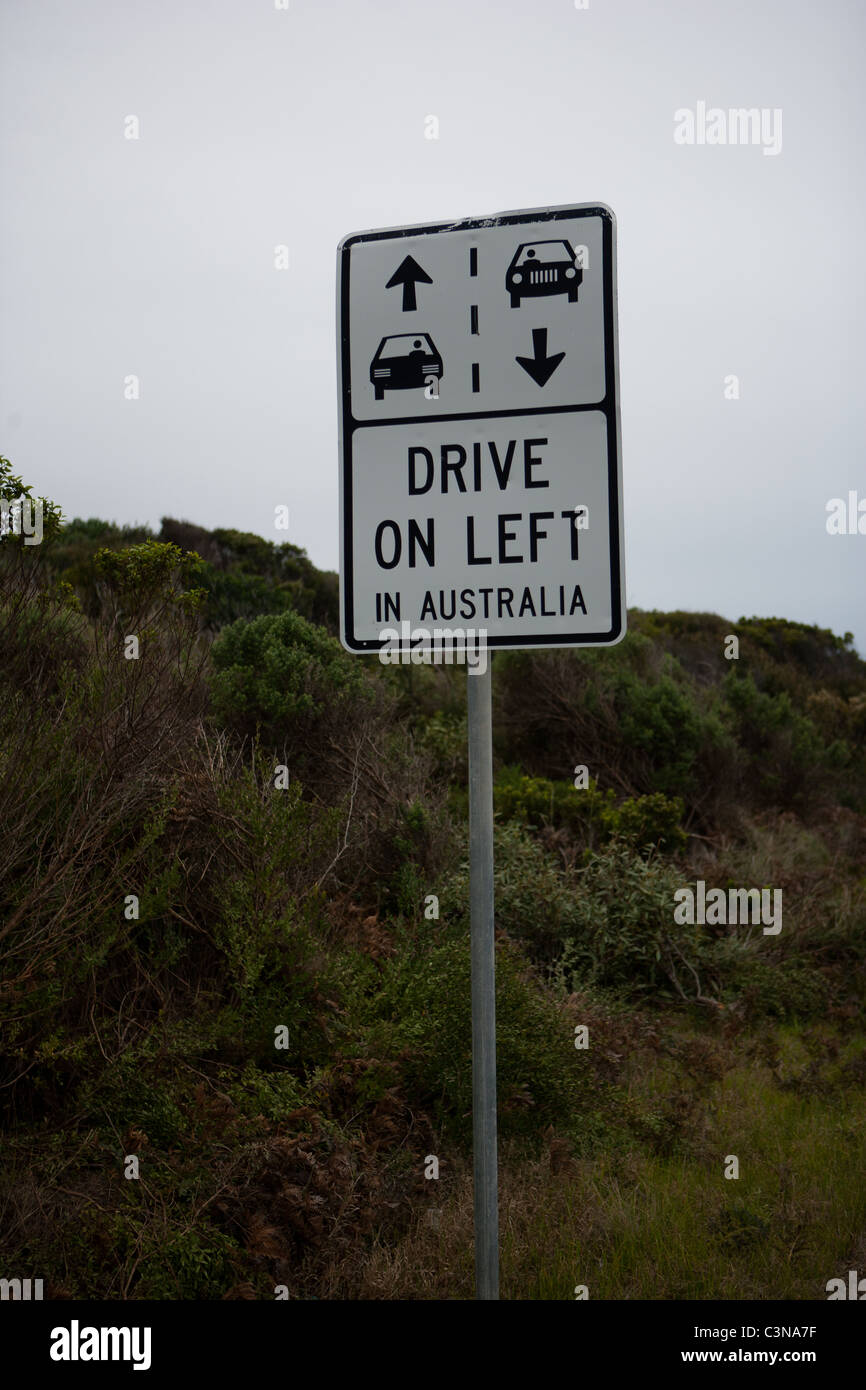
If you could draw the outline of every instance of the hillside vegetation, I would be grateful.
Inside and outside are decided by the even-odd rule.
[[[165,518],[160,535],[92,520],[48,526],[42,546],[0,541],[0,794],[4,810],[4,871],[0,879],[0,1265],[4,1274],[46,1278],[46,1297],[150,1299],[295,1298],[451,1298],[472,1296],[470,1067],[465,670],[387,666],[345,654],[337,639],[337,583],[295,546]],[[846,636],[780,619],[634,611],[618,648],[504,653],[494,657],[498,1061],[503,1297],[571,1299],[581,1283],[593,1298],[820,1298],[866,1230],[864,1079],[866,1075],[866,666]],[[675,893],[700,881],[709,888],[782,890],[782,928],[675,920]],[[19,487],[3,459],[0,492]]]

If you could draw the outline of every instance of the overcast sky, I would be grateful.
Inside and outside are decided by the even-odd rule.
[[[866,654],[866,535],[828,535],[826,504],[855,490],[866,500],[864,29],[863,0],[704,0],[590,0],[585,10],[568,0],[306,0],[153,0],[135,6],[103,0],[1,0],[0,26],[0,449],[35,487],[73,515],[158,525],[163,514],[297,542],[320,567],[338,568],[335,248],[349,231],[550,205],[603,201],[616,212],[627,596],[632,605],[786,617],[854,633]],[[699,107],[765,109],[767,138],[756,144],[676,143],[675,112]],[[289,505],[291,532],[274,531],[274,507]],[[289,269],[275,268],[275,246],[289,246]],[[139,377],[140,399],[124,399],[126,378]],[[738,377],[739,399],[725,399],[728,377]]]

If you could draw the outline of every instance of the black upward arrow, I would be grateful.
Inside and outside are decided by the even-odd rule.
[[[433,284],[432,279],[418,264],[411,255],[407,255],[401,264],[386,284],[386,289],[402,284],[403,288],[402,311],[412,311],[416,309],[416,300],[415,287],[416,283],[422,283]]]
[[[547,357],[547,328],[532,329],[533,351],[533,357],[524,357],[518,356],[514,359],[521,365],[538,385],[543,388],[566,354],[564,351]]]

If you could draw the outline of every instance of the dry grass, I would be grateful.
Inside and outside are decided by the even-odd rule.
[[[571,1160],[564,1142],[551,1134],[540,1158],[528,1157],[512,1144],[500,1149],[501,1296],[506,1299],[573,1300],[577,1284],[587,1284],[591,1299],[812,1299],[825,1297],[825,1283],[838,1272],[866,1229],[866,1197],[859,1177],[866,1159],[866,1119],[851,1068],[865,1041],[835,1046],[828,1034],[824,1088],[808,1085],[815,1038],[805,1050],[794,1033],[780,1029],[778,1040],[788,1066],[775,1074],[763,1061],[741,1062],[715,1079],[707,1107],[692,1135],[697,1152],[653,1153],[643,1144],[626,1153],[580,1161]],[[331,1296],[367,1299],[457,1299],[474,1297],[472,1175],[467,1159],[450,1159],[442,1164],[442,1177],[402,1241],[374,1244],[353,1289],[336,1280]],[[682,1073],[664,1059],[653,1061],[638,1083],[645,1100],[671,1095]],[[740,1179],[724,1178],[725,1159],[732,1153],[740,1158]]]

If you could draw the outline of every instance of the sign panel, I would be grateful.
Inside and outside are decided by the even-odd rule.
[[[489,648],[615,644],[625,632],[617,348],[614,215],[601,204],[502,213],[493,217],[364,232],[346,237],[339,245],[337,305],[341,425],[341,636],[352,652],[375,652],[401,632],[435,637],[436,630],[482,630]]]

